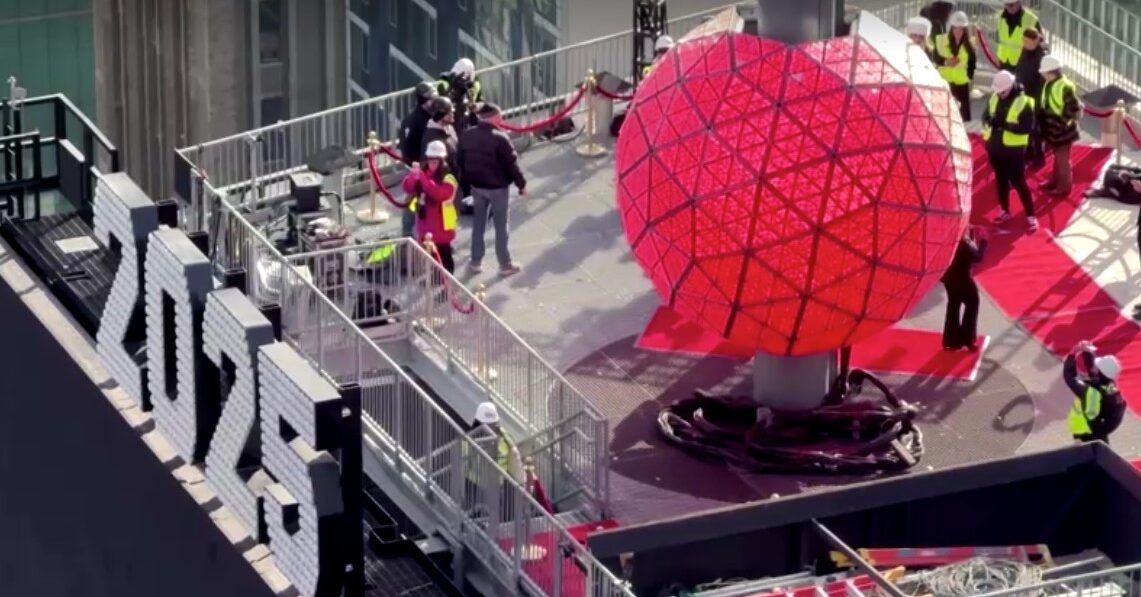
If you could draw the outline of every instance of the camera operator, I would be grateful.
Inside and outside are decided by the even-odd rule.
[[[475,126],[478,122],[475,112],[483,101],[482,91],[480,82],[475,77],[475,69],[473,61],[468,58],[460,58],[449,72],[442,74],[437,84],[439,94],[448,97],[455,107],[457,118],[457,128],[461,131],[471,126]]]

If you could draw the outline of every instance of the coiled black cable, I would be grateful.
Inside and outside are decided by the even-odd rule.
[[[913,466],[921,459],[924,450],[921,432],[913,421],[918,409],[896,397],[882,381],[866,371],[854,369],[837,380],[836,389],[821,407],[807,411],[773,411],[748,398],[712,395],[699,391],[691,398],[676,402],[659,413],[658,422],[661,432],[672,442],[692,453],[722,460],[762,473],[853,474],[884,473],[905,470]],[[859,399],[866,384],[878,391],[880,400]]]

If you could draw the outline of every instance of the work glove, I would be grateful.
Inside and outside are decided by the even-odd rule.
[[[1091,342],[1087,340],[1080,341],[1074,348],[1073,352],[1077,353],[1084,352],[1089,352],[1093,353],[1097,350],[1095,345]]]

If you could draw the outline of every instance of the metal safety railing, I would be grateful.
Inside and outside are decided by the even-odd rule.
[[[529,595],[560,597],[570,594],[609,597],[633,597],[627,586],[598,561],[488,453],[487,447],[472,438],[394,361],[314,281],[312,274],[290,263],[236,208],[223,201],[222,195],[203,182],[204,193],[216,198],[213,219],[226,234],[212,238],[210,254],[218,266],[227,270],[246,269],[246,292],[257,305],[279,304],[282,311],[282,337],[334,382],[360,384],[366,445],[391,479],[403,485],[397,491],[414,497],[483,564]]]
[[[555,369],[505,323],[477,295],[440,267],[435,257],[413,240],[403,238],[368,244],[356,244],[286,257],[290,263],[308,276],[312,283],[358,326],[373,328],[398,320],[411,325],[415,342],[422,343],[424,350],[439,355],[448,366],[472,381],[511,417],[527,426],[528,437],[520,441],[537,465],[537,469],[556,506],[576,498],[587,503],[592,514],[602,516],[609,494],[608,458],[609,434],[608,420]],[[378,251],[389,257],[375,264],[368,263],[368,256]]]
[[[395,139],[400,119],[414,106],[413,92],[408,89],[364,100],[201,144],[179,149],[175,152],[196,170],[206,175],[214,188],[221,190],[271,177],[301,165],[314,153],[331,145],[352,148],[360,147],[369,131],[375,131],[383,141]],[[477,71],[485,97],[504,108],[508,121],[521,121],[548,110],[561,99],[569,96],[587,71],[608,72],[627,78],[633,61],[631,33],[626,31],[544,52]],[[671,20],[670,30],[686,31],[722,9],[715,9]]]
[[[1137,595],[1141,588],[1141,563],[1093,572],[1073,575],[1016,588],[980,593],[977,597],[1041,597],[1054,596],[1113,597]]]

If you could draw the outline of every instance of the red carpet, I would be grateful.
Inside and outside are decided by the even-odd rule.
[[[853,347],[852,366],[882,373],[914,374],[957,379],[973,380],[977,373],[988,338],[980,337],[977,344],[981,347],[978,352],[956,351],[943,351],[941,333],[915,329],[891,328]],[[753,350],[728,341],[679,315],[668,307],[662,306],[655,312],[636,344],[640,348],[653,351],[691,354],[699,356],[715,356],[744,361],[752,358]]]
[[[1016,216],[1005,228],[1010,232],[1003,235],[997,227],[991,226],[991,246],[977,276],[980,285],[1006,315],[1020,324],[1049,350],[1060,357],[1068,353],[1078,341],[1091,339],[1103,354],[1116,354],[1124,366],[1119,388],[1134,411],[1141,413],[1141,343],[1137,337],[1141,327],[1121,314],[1119,306],[1078,263],[1074,262],[1052,236],[1064,229],[1080,205],[1082,192],[1092,184],[1112,153],[1108,148],[1075,145],[1073,152],[1075,191],[1067,198],[1047,198],[1037,194],[1039,217],[1043,230],[1036,234],[1026,234],[1025,221],[1014,207]],[[980,140],[973,138],[975,161],[974,201],[972,221],[983,225],[998,213],[994,181]],[[1053,165],[1048,163],[1039,175],[1047,175]]]
[[[523,553],[523,569],[525,574],[548,595],[554,595],[555,559],[557,552],[557,535],[552,531],[532,534]],[[561,597],[583,597],[587,595],[586,573],[575,564],[573,559],[563,557],[562,564]],[[579,525],[567,529],[571,536],[581,544],[585,544],[586,537],[592,533],[619,527],[616,521],[608,519],[604,521]],[[510,554],[513,542],[510,538],[499,539],[500,546]]]

